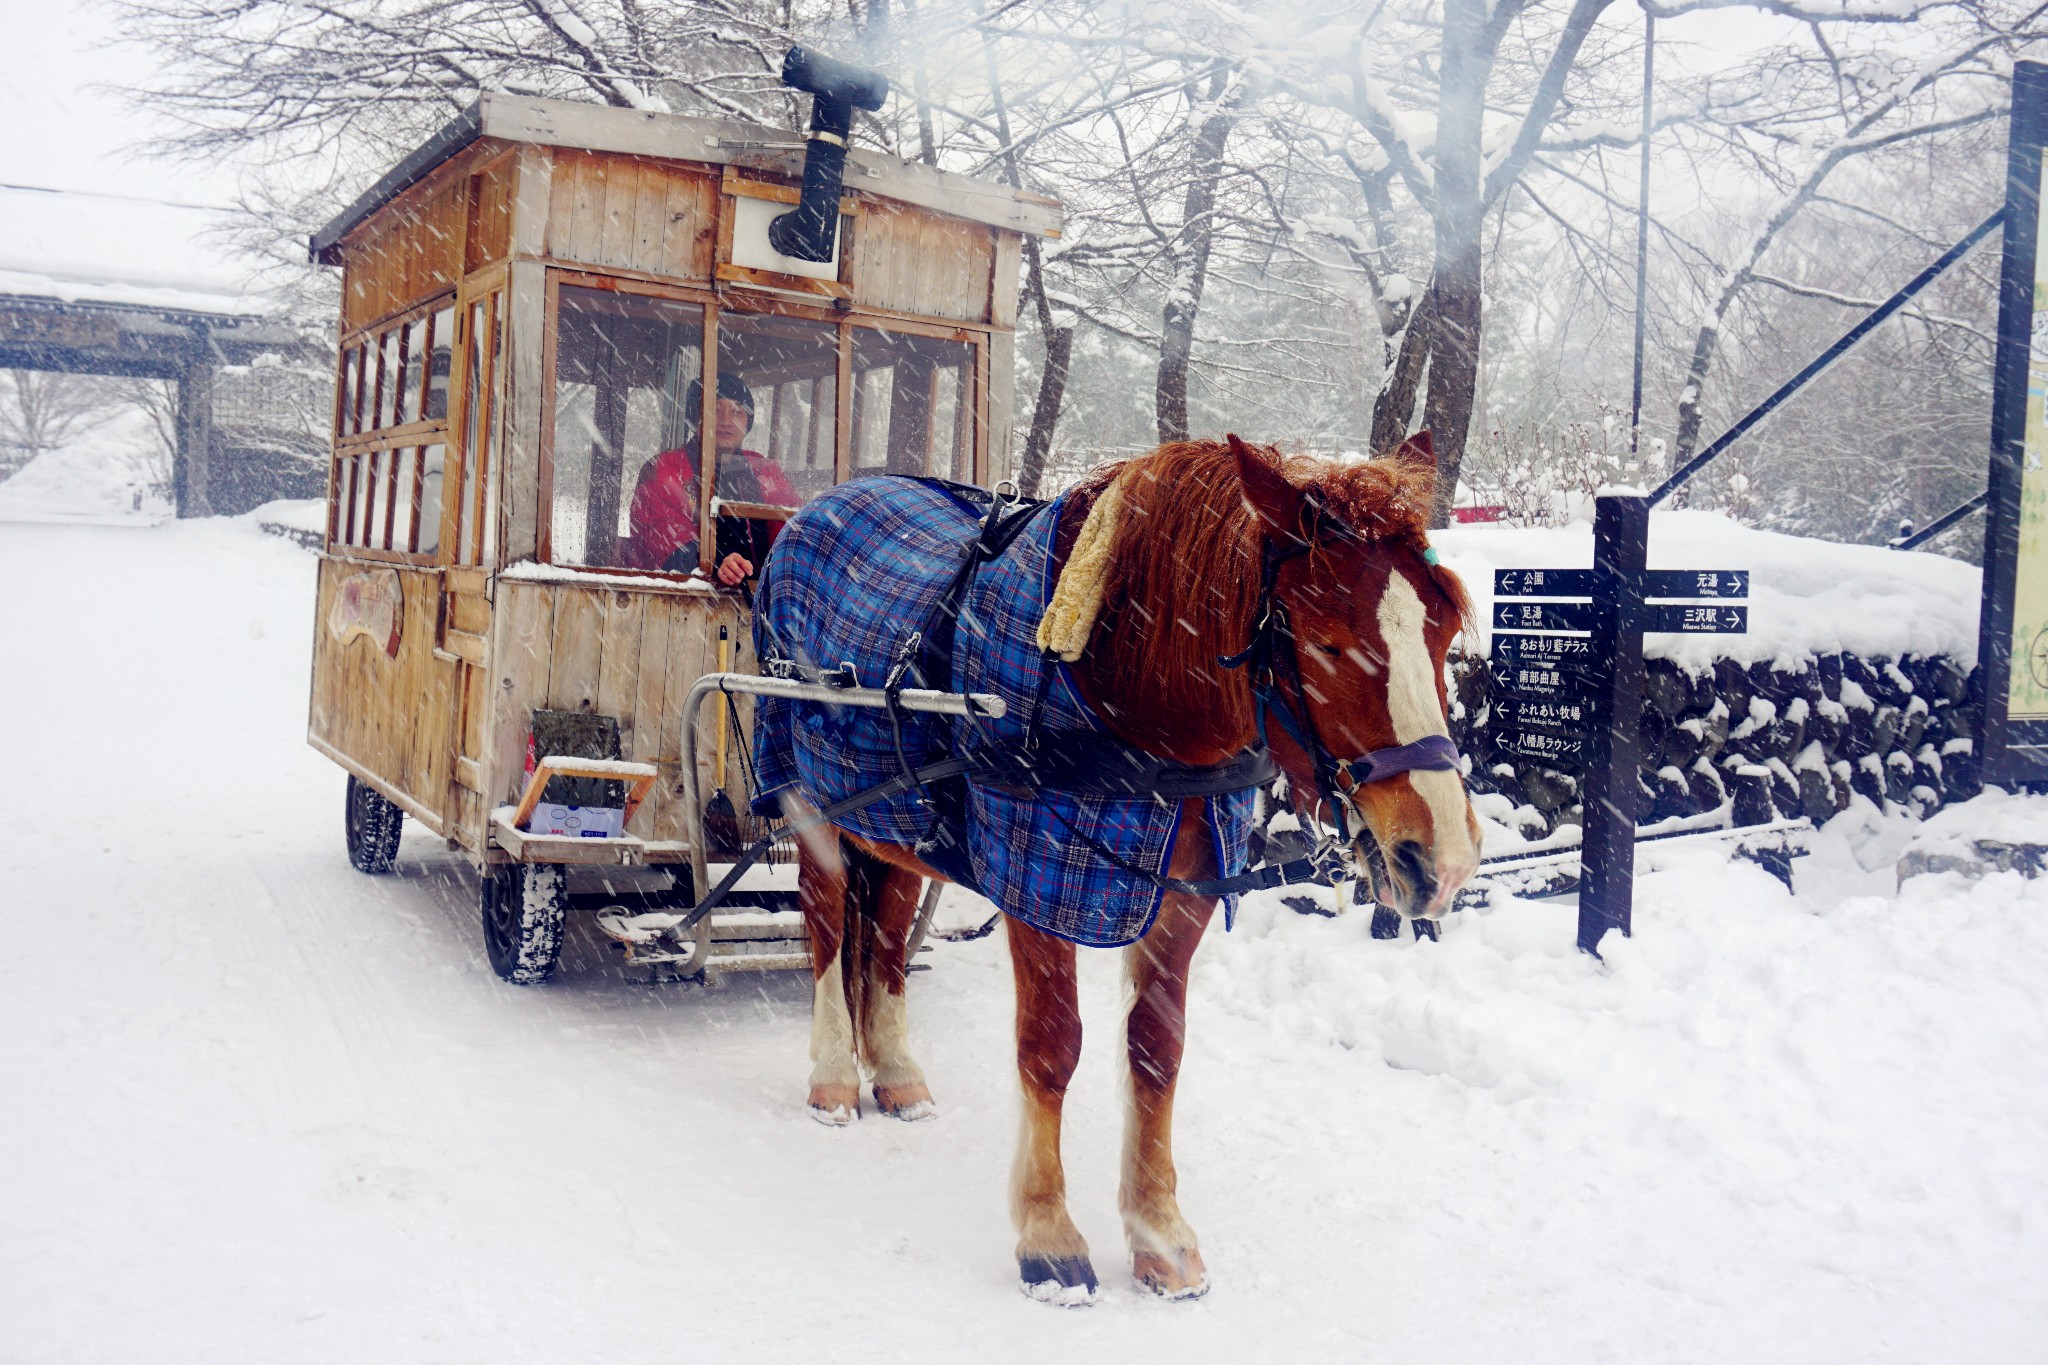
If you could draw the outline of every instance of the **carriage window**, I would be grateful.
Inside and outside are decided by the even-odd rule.
[[[395,408],[395,396],[401,381],[399,347],[400,339],[398,328],[385,331],[379,338],[374,401],[371,411],[371,425],[374,430],[392,425]]]
[[[352,419],[360,362],[360,348],[349,348],[342,351],[336,410],[336,434],[342,437],[353,433]]]
[[[411,551],[415,509],[418,496],[417,479],[418,466],[417,451],[412,447],[394,452],[395,468],[391,491],[392,504],[390,537],[384,548],[407,552]]]
[[[494,291],[470,304],[462,447],[461,504],[458,514],[458,562],[478,565],[488,558],[494,520],[487,515],[486,490],[495,427],[497,358],[500,344],[499,295]]]
[[[420,455],[421,469],[419,489],[416,551],[422,554],[433,554],[438,550],[441,531],[445,464],[445,445],[436,444],[425,447]]]
[[[852,347],[853,393],[852,431],[854,476],[877,473],[930,475],[972,483],[974,476],[974,347],[968,342],[863,328],[854,330]]]
[[[454,335],[454,313],[451,307],[433,315],[426,373],[426,388],[424,416],[427,420],[444,421],[448,418],[448,402]]]
[[[645,569],[694,568],[698,509],[695,480],[696,404],[701,393],[703,310],[693,303],[565,285],[559,291],[552,429],[551,557],[555,563]]]
[[[718,395],[720,400],[719,459],[714,494],[721,502],[794,507],[831,485],[836,479],[839,327],[810,319],[726,312],[720,315]],[[725,543],[749,538],[729,525],[721,533]]]
[[[402,376],[396,420],[400,423],[419,421],[421,416],[426,360],[428,318],[422,317],[404,325],[401,338]]]

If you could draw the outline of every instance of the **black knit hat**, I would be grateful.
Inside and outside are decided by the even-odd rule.
[[[736,373],[730,370],[721,370],[718,377],[718,397],[722,400],[730,400],[742,406],[748,415],[748,428],[750,432],[755,416],[755,401],[750,389]],[[687,388],[684,403],[685,420],[694,425],[701,410],[702,386],[700,380],[693,380]]]

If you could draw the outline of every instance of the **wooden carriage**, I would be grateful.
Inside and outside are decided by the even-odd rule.
[[[718,514],[783,517],[727,475],[724,460],[697,457],[716,425],[720,375],[739,375],[754,403],[747,448],[780,468],[799,498],[869,473],[928,473],[987,485],[1009,473],[1013,339],[1022,233],[1057,233],[1058,204],[996,184],[855,151],[846,164],[835,259],[819,265],[779,255],[767,242],[766,224],[796,201],[803,143],[777,129],[489,94],[393,170],[312,240],[316,260],[343,268],[339,374],[326,546],[320,563],[309,742],[348,771],[350,854],[365,871],[389,867],[403,815],[442,835],[483,874],[486,937],[501,975],[538,980],[554,964],[544,922],[574,900],[567,868],[607,868],[603,897],[688,898],[669,874],[691,858],[682,779],[683,699],[703,673],[752,665],[743,597],[710,579]],[[638,796],[620,834],[538,835],[522,819],[550,776],[580,772]],[[641,478],[665,451],[713,468],[695,480],[695,524],[658,534],[639,524]],[[612,747],[564,757],[534,743],[536,716],[590,718]],[[707,744],[697,776],[746,810],[738,753],[717,773]],[[794,954],[752,951],[729,965],[785,965]],[[695,545],[655,559],[670,541],[693,536]],[[737,946],[753,931],[719,930]]]

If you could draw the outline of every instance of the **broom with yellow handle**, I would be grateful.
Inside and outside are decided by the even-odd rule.
[[[731,704],[722,692],[716,697],[718,734],[716,748],[714,793],[704,807],[703,824],[707,842],[713,849],[731,850],[741,847],[742,841],[738,814],[726,790],[726,767],[729,726],[726,708]],[[721,674],[730,670],[730,640],[728,626],[721,624],[718,631],[718,669]]]

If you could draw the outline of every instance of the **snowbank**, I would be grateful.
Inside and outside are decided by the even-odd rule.
[[[1843,653],[1886,658],[1946,656],[1966,670],[1976,663],[1980,570],[1944,556],[1807,539],[1747,528],[1717,513],[1683,510],[1652,513],[1649,556],[1650,568],[1751,570],[1750,629],[1743,635],[1647,635],[1645,652],[1702,673],[1719,657],[1792,670],[1822,654]],[[1458,527],[1434,533],[1432,539],[1472,593],[1480,619],[1479,640],[1467,643],[1481,651],[1489,645],[1494,569],[1591,566],[1592,527],[1583,523],[1561,528]]]

